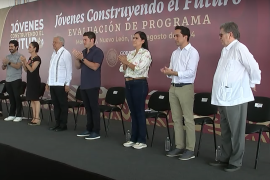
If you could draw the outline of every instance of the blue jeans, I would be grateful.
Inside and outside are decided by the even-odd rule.
[[[126,97],[129,108],[131,113],[132,125],[131,137],[130,141],[137,143],[146,143],[146,127],[145,106],[145,102],[148,92],[148,84],[146,79],[139,79],[137,80],[133,80],[127,81],[125,82],[126,88]]]

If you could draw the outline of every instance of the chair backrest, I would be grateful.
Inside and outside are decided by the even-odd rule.
[[[206,116],[213,115],[217,114],[217,106],[211,104],[211,93],[204,92],[202,93],[196,93],[194,96],[194,100],[193,113],[200,116]]]
[[[81,92],[80,87],[79,85],[76,91],[76,95],[75,96],[76,100],[83,101],[81,96]]]
[[[248,121],[257,122],[263,122],[270,121],[270,98],[266,97],[255,97],[255,100],[251,102],[248,103],[247,115],[247,119]]]
[[[22,81],[21,86],[21,93],[19,94],[24,95],[26,89],[27,83],[26,82]]]
[[[125,100],[125,88],[123,87],[112,87],[108,89],[105,99],[105,102],[112,105],[119,105],[124,104]]]
[[[39,97],[43,97],[45,92],[46,87],[46,83],[41,83],[40,92]]]
[[[170,110],[169,96],[169,92],[165,92],[157,91],[155,92],[150,96],[148,104],[148,108],[153,109],[155,111],[166,111]]]

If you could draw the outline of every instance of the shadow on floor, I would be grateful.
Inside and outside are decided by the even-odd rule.
[[[84,179],[105,180],[112,180],[112,179],[93,173],[82,170],[56,161],[52,160],[33,154],[20,150],[4,144],[0,144],[0,180],[13,180],[19,178],[32,180],[33,179],[45,180],[54,179]]]

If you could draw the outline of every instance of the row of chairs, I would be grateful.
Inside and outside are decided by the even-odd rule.
[[[265,125],[257,124],[258,123],[265,123],[270,121],[270,98],[266,97],[255,97],[254,101],[248,103],[248,108],[246,128],[246,134],[259,134],[256,153],[255,163],[254,167],[256,170],[257,166],[260,146],[261,137],[263,132],[270,132],[270,127]],[[200,155],[199,154],[204,125],[209,124],[213,126],[214,151],[217,147],[216,139],[215,124],[216,117],[218,110],[217,106],[211,105],[211,93],[196,93],[194,96],[194,102],[193,113],[198,116],[194,120],[196,125],[200,125],[201,126],[196,156]],[[154,118],[154,126],[152,135],[151,146],[152,146],[154,138],[156,124],[158,118],[164,118],[166,122],[166,126],[169,138],[171,141],[169,124],[168,120],[168,116],[170,112],[169,93],[165,92],[155,91],[150,97],[148,103],[148,110],[144,112],[146,113],[146,118]],[[108,121],[109,122],[111,115],[112,111],[120,112],[123,128],[124,133],[125,135],[125,130],[123,122],[122,109],[125,102],[125,89],[122,87],[113,87],[109,88],[105,98],[105,105],[100,105],[101,112],[102,112],[105,129],[107,134],[106,126],[104,115],[105,112],[109,112],[109,116]],[[76,101],[81,100],[80,95],[79,87],[76,93]],[[184,119],[183,122],[184,125]]]
[[[107,96],[105,102],[106,100],[107,105],[100,105],[100,112],[102,112],[102,115],[106,133],[106,137],[107,136],[107,132],[108,126],[105,121],[105,112],[109,112],[109,120],[112,112],[120,112],[122,123],[123,131],[125,135],[125,130],[122,112],[122,110],[125,100],[125,89],[121,87],[116,87],[112,89],[108,91],[108,95],[111,94],[117,94],[117,99],[113,96]],[[79,109],[84,106],[81,96],[80,90],[80,86],[76,89],[75,101],[68,101],[68,108],[72,109],[75,122],[75,125],[74,130],[76,129],[77,125],[77,121],[78,117]],[[48,120],[48,124],[53,121],[52,118],[52,114],[51,110],[52,104],[52,100],[50,99],[44,98],[46,84],[45,83],[41,83],[40,96],[40,100],[41,106],[45,105],[49,105],[48,106],[50,117]],[[27,85],[27,83],[23,81],[21,85],[20,96],[21,94],[21,99],[22,103],[25,102],[29,103],[28,104],[28,120],[30,116],[32,116],[30,108],[31,104],[31,102],[27,100],[26,96],[25,95],[24,96]],[[7,100],[9,99],[9,95],[5,95],[6,91],[5,85],[3,89],[0,93],[0,98],[1,102],[4,101],[7,109],[8,114],[9,110]],[[5,80],[1,81],[0,80],[0,84],[5,84]],[[41,107],[41,114],[43,120],[43,112]],[[75,108],[77,108],[77,113],[75,113]],[[117,106],[121,104],[121,108]],[[22,109],[22,111],[24,117],[24,112]],[[108,119],[108,123],[109,125],[109,121]],[[110,106],[113,105],[115,106]]]
[[[27,83],[23,81],[22,81],[21,85],[20,94],[22,103],[26,102],[28,105],[28,119],[31,115],[30,107],[31,105],[30,101],[28,101],[25,95],[25,91],[27,86]],[[49,109],[51,109],[51,104],[52,104],[51,100],[43,99],[43,98],[45,91],[46,84],[45,83],[41,83],[40,95],[40,99],[41,105],[49,105]],[[3,90],[0,93],[0,102],[4,101],[7,109],[8,114],[9,113],[9,109],[8,105],[7,100],[9,100],[9,95],[5,95],[6,91],[6,87],[4,86]],[[7,81],[4,80],[0,81],[0,84],[5,84],[6,82]],[[43,112],[41,107],[41,112],[42,118],[43,120]],[[52,117],[51,112],[50,110],[50,118],[52,122]],[[24,117],[24,111],[22,108],[22,113]]]
[[[255,97],[255,101],[249,102],[248,107],[246,130],[246,134],[252,134],[256,133],[259,134],[254,168],[256,169],[258,160],[260,145],[261,136],[263,132],[270,132],[270,128],[266,125],[254,124],[255,123],[262,123],[270,121],[270,98],[266,97]],[[217,107],[211,104],[211,93],[196,93],[194,97],[194,106],[193,111],[198,117],[194,119],[196,125],[200,125],[201,127],[199,138],[197,151],[196,156],[200,155],[199,154],[204,125],[209,124],[213,125],[213,131],[214,145],[215,151],[217,147],[215,128],[215,121],[218,110]],[[152,134],[151,145],[152,147],[153,143],[156,125],[158,118],[164,118],[166,122],[166,126],[169,139],[171,140],[169,124],[168,120],[168,116],[170,112],[169,93],[165,92],[155,91],[150,97],[148,103],[148,110],[145,111],[147,119],[154,118],[154,126]],[[104,124],[106,135],[109,127],[109,123],[113,112],[119,112],[121,118],[123,131],[125,135],[125,131],[124,122],[123,118],[122,111],[125,101],[125,87],[113,87],[108,89],[105,99],[105,104],[100,106],[100,110]],[[74,117],[75,125],[74,130],[76,130],[79,111],[80,108],[84,106],[81,96],[80,90],[80,86],[76,89],[75,101],[68,101],[68,107],[72,109]],[[52,103],[51,99],[44,99],[43,97],[45,90],[46,83],[42,83],[40,101],[42,105],[49,104],[50,115],[50,119],[52,122],[51,107]],[[5,101],[7,106],[7,102],[8,96],[2,97],[3,91],[0,95],[0,99]],[[23,82],[22,90],[22,94],[24,94],[26,84],[27,83]],[[108,119],[108,123],[106,123],[105,114],[106,112],[109,113]],[[24,96],[22,96],[22,100],[26,100]],[[75,113],[75,108],[77,108],[77,113]],[[42,108],[41,110],[42,118],[43,118]],[[30,102],[29,104],[29,113],[30,111]],[[148,130],[147,132],[147,138],[148,136]],[[184,119],[183,122],[184,125]]]

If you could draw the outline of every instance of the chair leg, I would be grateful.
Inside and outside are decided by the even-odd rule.
[[[43,111],[41,107],[40,111],[41,117],[42,122],[44,118],[43,114]],[[49,122],[49,121],[48,120],[48,122]]]
[[[258,157],[259,156],[260,144],[261,139],[262,131],[260,131],[259,135],[258,144],[257,142],[257,147],[256,156],[254,169],[257,169]]]
[[[110,111],[109,114],[107,127],[107,131],[109,131],[110,120],[112,111]]]
[[[154,126],[152,135],[151,146],[152,147],[154,136],[156,124],[157,118],[155,118]]]
[[[204,121],[201,126],[201,128],[199,140],[197,152],[196,156],[198,157],[199,153],[201,140],[203,128],[204,126]]]
[[[146,136],[149,141],[149,136],[148,132],[147,123],[146,124]]]
[[[5,101],[7,112],[9,115],[9,110],[6,98]]]
[[[52,117],[51,110],[51,106],[52,105],[48,104],[50,116],[50,121],[53,122]]]
[[[169,125],[167,117],[166,118],[165,117],[166,121],[168,136],[170,141],[170,146],[172,146],[172,143],[170,134]]]
[[[76,130],[78,117],[79,112],[80,108],[81,107],[78,107],[75,121],[75,125],[74,130]]]
[[[28,101],[28,118],[27,116],[28,120],[30,120],[28,119],[32,116],[31,113],[32,115],[31,110],[31,101]]]
[[[74,109],[74,107],[72,107],[72,108],[74,119],[75,125],[76,123],[76,117]],[[75,127],[74,125],[74,129],[75,131]]]
[[[104,112],[102,112],[102,114],[104,125],[106,135],[105,135],[107,138],[107,126],[106,125]]]
[[[125,135],[126,134],[125,129],[123,118],[122,113],[122,111],[120,111],[121,120],[122,122],[122,126],[124,134]]]
[[[215,147],[214,152],[215,152],[217,148],[216,137],[215,124],[214,120],[213,123],[213,130],[214,144],[214,149]]]
[[[24,107],[22,103],[22,113],[23,117],[25,117],[24,112]]]
[[[148,130],[147,127],[147,123],[146,126],[146,134],[148,140],[149,138]]]

